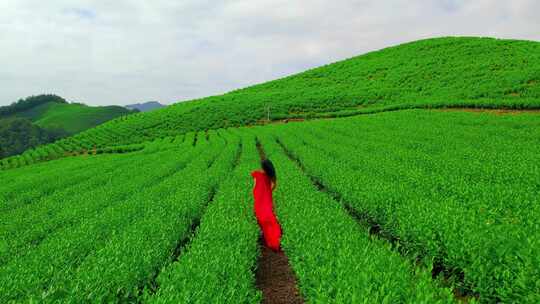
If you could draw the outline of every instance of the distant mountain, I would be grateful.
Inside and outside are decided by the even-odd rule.
[[[8,106],[0,107],[0,158],[20,153],[30,148],[53,141],[57,139],[75,134],[120,116],[130,114],[135,112],[119,106],[92,107],[79,103],[68,103],[62,96],[50,95],[44,95],[32,96],[15,102]]]
[[[141,112],[146,112],[165,107],[166,106],[156,101],[148,101],[150,102],[141,103],[126,105],[125,108],[132,110],[137,110]]]

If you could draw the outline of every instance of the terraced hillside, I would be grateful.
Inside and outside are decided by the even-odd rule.
[[[295,301],[316,303],[540,303],[540,125],[538,79],[538,43],[474,38],[445,38],[417,42],[379,51],[276,81],[216,97],[174,105],[163,110],[121,118],[62,141],[2,161],[0,192],[0,303],[269,303],[268,284],[260,280],[265,251],[260,244],[260,231],[254,215],[251,171],[259,168],[261,158],[268,156],[276,165],[278,186],[274,192],[275,212],[283,230],[281,257],[292,273],[291,290],[299,292]],[[413,73],[415,65],[421,72],[404,77],[390,73],[375,79],[372,89],[353,75],[376,71],[378,65]],[[273,123],[259,125],[267,100],[272,100]],[[385,98],[357,104],[352,94],[379,94]],[[457,57],[441,48],[462,50],[462,56],[479,61],[445,61]],[[411,89],[415,79],[425,78],[428,85],[422,92]],[[433,108],[484,106],[495,111]],[[382,83],[400,85],[404,92],[385,90]],[[350,98],[326,100],[332,90]],[[488,67],[505,61],[507,65],[496,72]],[[328,118],[295,122],[290,117]],[[485,47],[498,57],[475,52]],[[476,73],[456,64],[474,65]],[[463,74],[442,73],[442,68]],[[394,60],[402,54],[401,66]]]
[[[460,107],[524,109],[540,109],[540,43],[532,41],[504,40],[468,37],[450,37],[423,40],[395,46],[310,70],[306,72],[216,96],[179,103],[162,110],[119,118],[38,151],[29,151],[26,157],[11,160],[11,166],[41,159],[49,159],[67,152],[79,152],[115,145],[125,145],[188,132],[261,123],[268,119],[275,120],[322,117],[334,117],[407,108]]]

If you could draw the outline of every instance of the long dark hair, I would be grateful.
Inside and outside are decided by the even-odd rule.
[[[263,159],[261,162],[261,166],[263,170],[270,179],[275,183],[276,183],[276,172],[273,163],[268,159]]]

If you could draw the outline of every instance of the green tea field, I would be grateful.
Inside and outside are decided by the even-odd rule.
[[[253,209],[253,180],[249,173],[259,168],[262,157],[269,157],[277,169],[277,187],[274,193],[275,211],[283,230],[282,249],[294,277],[293,285],[304,303],[540,303],[540,42],[468,38],[443,38],[418,41],[378,51],[281,79],[218,96],[181,103],[160,110],[121,117],[69,138],[0,161],[0,303],[269,303],[258,277],[261,256],[260,231]]]

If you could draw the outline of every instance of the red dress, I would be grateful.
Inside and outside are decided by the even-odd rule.
[[[255,185],[253,190],[255,214],[262,231],[267,246],[275,251],[279,251],[281,234],[281,228],[273,211],[272,191],[270,178],[262,171],[254,171],[250,174],[255,178]]]

